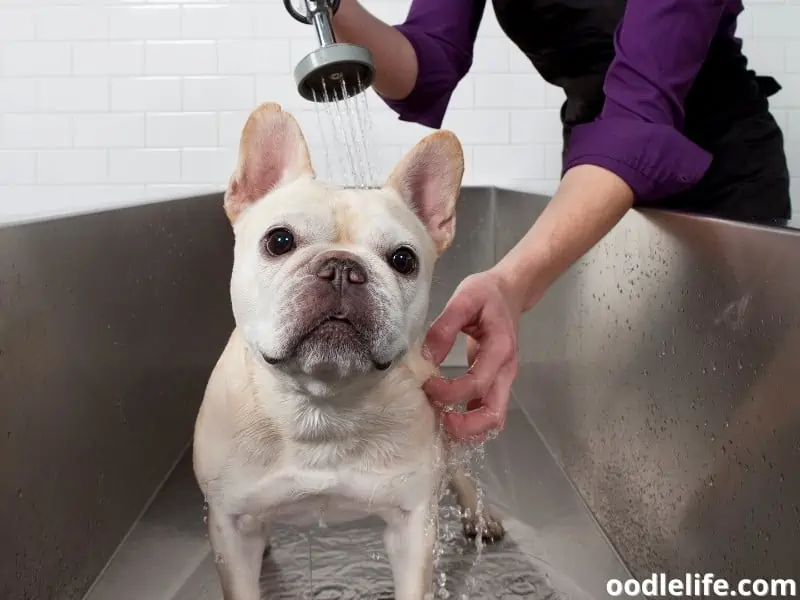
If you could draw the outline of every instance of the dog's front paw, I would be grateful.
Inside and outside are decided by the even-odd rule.
[[[475,539],[480,532],[483,543],[493,543],[502,540],[505,535],[505,530],[501,520],[490,511],[486,510],[482,515],[468,515],[462,518],[462,523],[465,536],[470,539]]]

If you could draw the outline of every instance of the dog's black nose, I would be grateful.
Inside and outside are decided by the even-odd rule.
[[[331,257],[325,260],[317,272],[317,276],[330,282],[337,289],[342,290],[346,287],[352,284],[360,285],[367,282],[367,276],[366,271],[362,265],[357,261],[351,258],[335,257]]]

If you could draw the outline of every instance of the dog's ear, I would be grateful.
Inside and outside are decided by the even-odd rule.
[[[292,181],[303,175],[314,176],[307,145],[298,124],[292,115],[282,110],[280,105],[273,103],[266,103],[257,108],[250,116],[244,127],[241,137],[237,167],[230,180],[225,194],[224,207],[229,219],[233,222],[249,206],[279,186]]]
[[[448,131],[439,131],[424,138],[400,161],[391,174],[386,185],[399,193],[426,227],[440,255],[448,248],[452,241],[455,231],[455,208],[461,187],[464,169],[464,160],[462,147],[456,135]]]

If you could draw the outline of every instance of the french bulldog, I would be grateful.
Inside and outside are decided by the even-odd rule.
[[[277,104],[264,104],[254,111],[243,129],[237,165],[225,193],[224,208],[236,235],[230,290],[235,328],[210,377],[194,429],[193,470],[208,505],[209,540],[214,551],[224,600],[260,600],[259,578],[264,553],[268,550],[271,524],[311,525],[321,521],[344,522],[375,514],[385,522],[384,544],[392,569],[396,600],[421,600],[433,591],[433,565],[440,494],[448,484],[463,512],[465,533],[496,541],[505,533],[500,520],[485,510],[480,516],[476,488],[454,457],[454,447],[441,432],[439,415],[420,388],[436,371],[421,352],[434,264],[454,238],[456,205],[463,174],[463,152],[455,134],[437,131],[421,141],[399,162],[385,184],[378,188],[344,188],[316,180],[302,132],[294,118]]]

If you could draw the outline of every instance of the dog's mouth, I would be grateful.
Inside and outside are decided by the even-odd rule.
[[[286,362],[295,356],[303,344],[307,343],[314,337],[319,337],[323,340],[345,339],[347,345],[360,348],[369,358],[374,368],[379,371],[385,371],[393,364],[394,360],[386,362],[376,360],[368,350],[369,344],[362,331],[347,315],[338,313],[323,316],[308,327],[297,337],[295,342],[284,357],[271,357],[262,352],[262,356],[267,364],[276,365]]]
[[[348,326],[356,330],[352,322],[346,315],[340,314],[336,314],[324,318],[314,330],[317,330],[324,326],[328,325],[335,326]]]
[[[324,317],[320,319],[313,325],[305,330],[297,339],[296,347],[307,341],[314,336],[323,336],[326,334],[339,334],[350,340],[354,343],[367,348],[367,341],[364,337],[360,329],[356,327],[351,319],[347,316],[343,314],[332,314]]]

